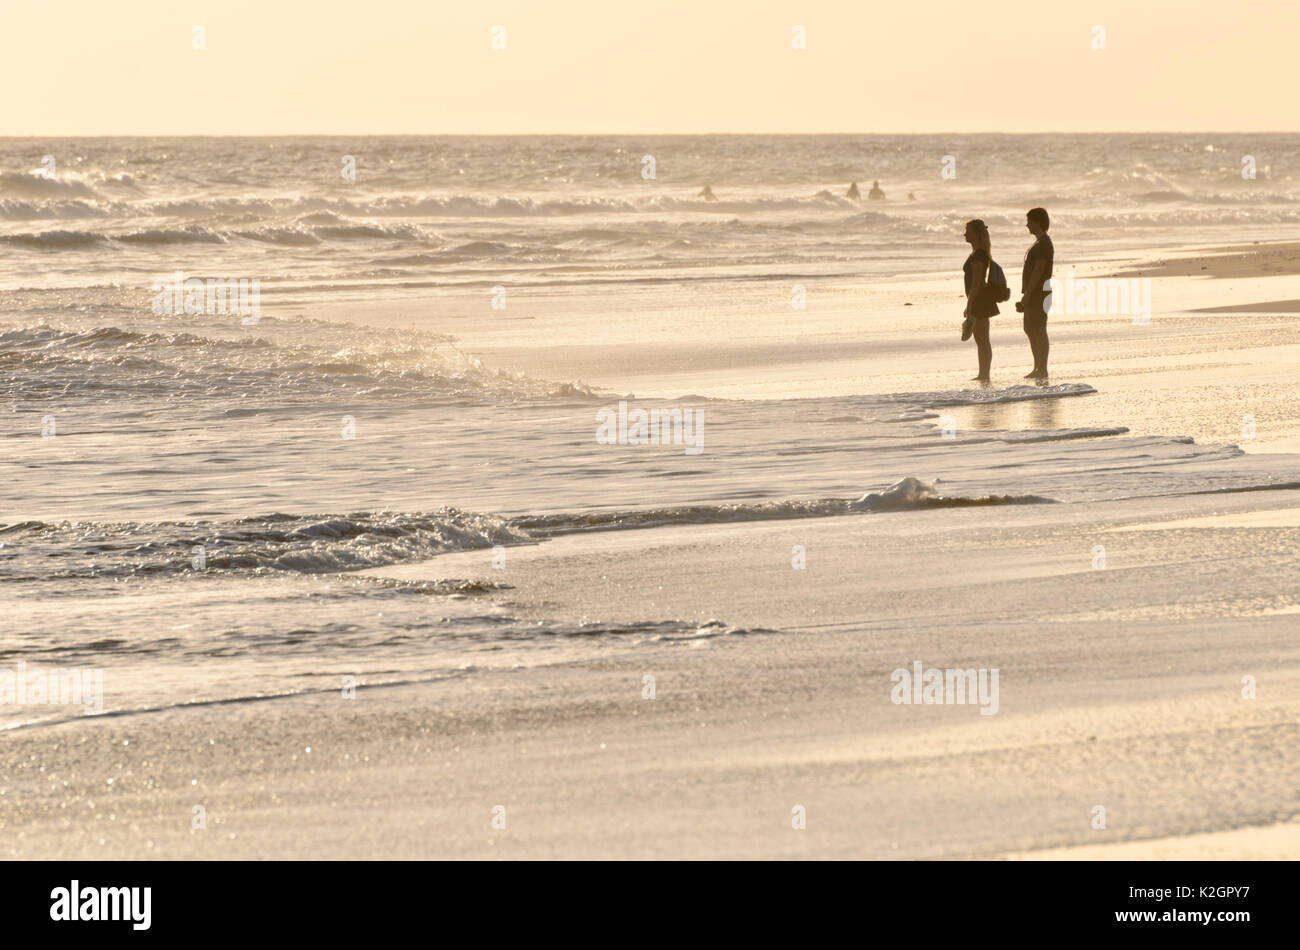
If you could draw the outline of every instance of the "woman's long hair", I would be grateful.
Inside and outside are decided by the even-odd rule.
[[[966,228],[974,233],[976,240],[972,246],[977,249],[983,249],[991,255],[991,236],[986,224],[982,219],[971,219],[966,223]]]

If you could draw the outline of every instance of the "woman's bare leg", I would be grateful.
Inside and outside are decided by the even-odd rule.
[[[977,348],[979,367],[979,374],[974,380],[985,382],[989,381],[990,375],[992,353],[989,335],[990,322],[987,318],[974,320],[973,335]]]

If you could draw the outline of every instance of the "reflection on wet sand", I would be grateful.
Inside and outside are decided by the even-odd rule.
[[[993,403],[967,407],[951,411],[958,429],[997,430],[1052,429],[1062,428],[1061,415],[1064,400],[1054,399],[1037,399],[1025,401],[1004,403]]]

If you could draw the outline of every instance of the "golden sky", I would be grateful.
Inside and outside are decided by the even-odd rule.
[[[372,133],[530,133],[1188,131],[1296,131],[1300,123],[1300,0],[1034,0],[783,0],[208,0],[0,0],[0,79],[5,86],[0,135]],[[796,25],[805,28],[807,49],[791,48]],[[505,27],[505,49],[492,49],[493,27]],[[205,28],[206,50],[192,48],[195,25]],[[1105,27],[1106,49],[1093,49],[1095,26]]]

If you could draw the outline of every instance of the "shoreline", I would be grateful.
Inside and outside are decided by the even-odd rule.
[[[648,291],[634,295],[519,299],[501,322],[479,319],[477,298],[413,301],[408,306],[422,328],[453,337],[458,350],[490,367],[548,380],[589,385],[617,397],[675,400],[691,397],[762,401],[875,393],[943,391],[965,387],[974,365],[974,346],[958,341],[960,275],[892,281],[808,282],[808,309],[792,313],[788,298],[767,288],[749,288],[749,294],[700,294],[697,303],[682,309],[678,294]],[[1155,277],[1151,324],[1135,327],[1128,315],[1052,315],[1052,382],[1085,381],[1099,389],[1097,398],[1066,401],[1047,424],[1069,429],[1125,425],[1136,435],[1187,435],[1201,442],[1240,443],[1246,451],[1300,452],[1300,420],[1279,408],[1300,394],[1292,367],[1300,360],[1300,327],[1274,302],[1300,301],[1300,243],[1284,243],[1231,246],[1213,260],[1232,262],[1219,280],[1203,280],[1201,250],[1154,250],[1117,268],[1115,261],[1095,261],[1077,271],[1078,278],[1152,277],[1152,266],[1140,263],[1191,255],[1174,276]],[[1008,303],[992,321],[994,388],[1021,384],[1030,361],[1019,317]],[[1006,408],[993,412],[976,409],[951,413],[959,428],[1040,427],[1023,409]],[[355,300],[321,307],[313,314],[326,319],[386,320],[370,302]],[[1278,387],[1266,406],[1257,406],[1253,394],[1266,384]],[[1278,273],[1263,267],[1260,249],[1286,263]],[[699,342],[702,319],[722,341]],[[1242,437],[1244,415],[1256,418],[1253,438]],[[1234,418],[1220,413],[1235,402],[1244,404]]]

